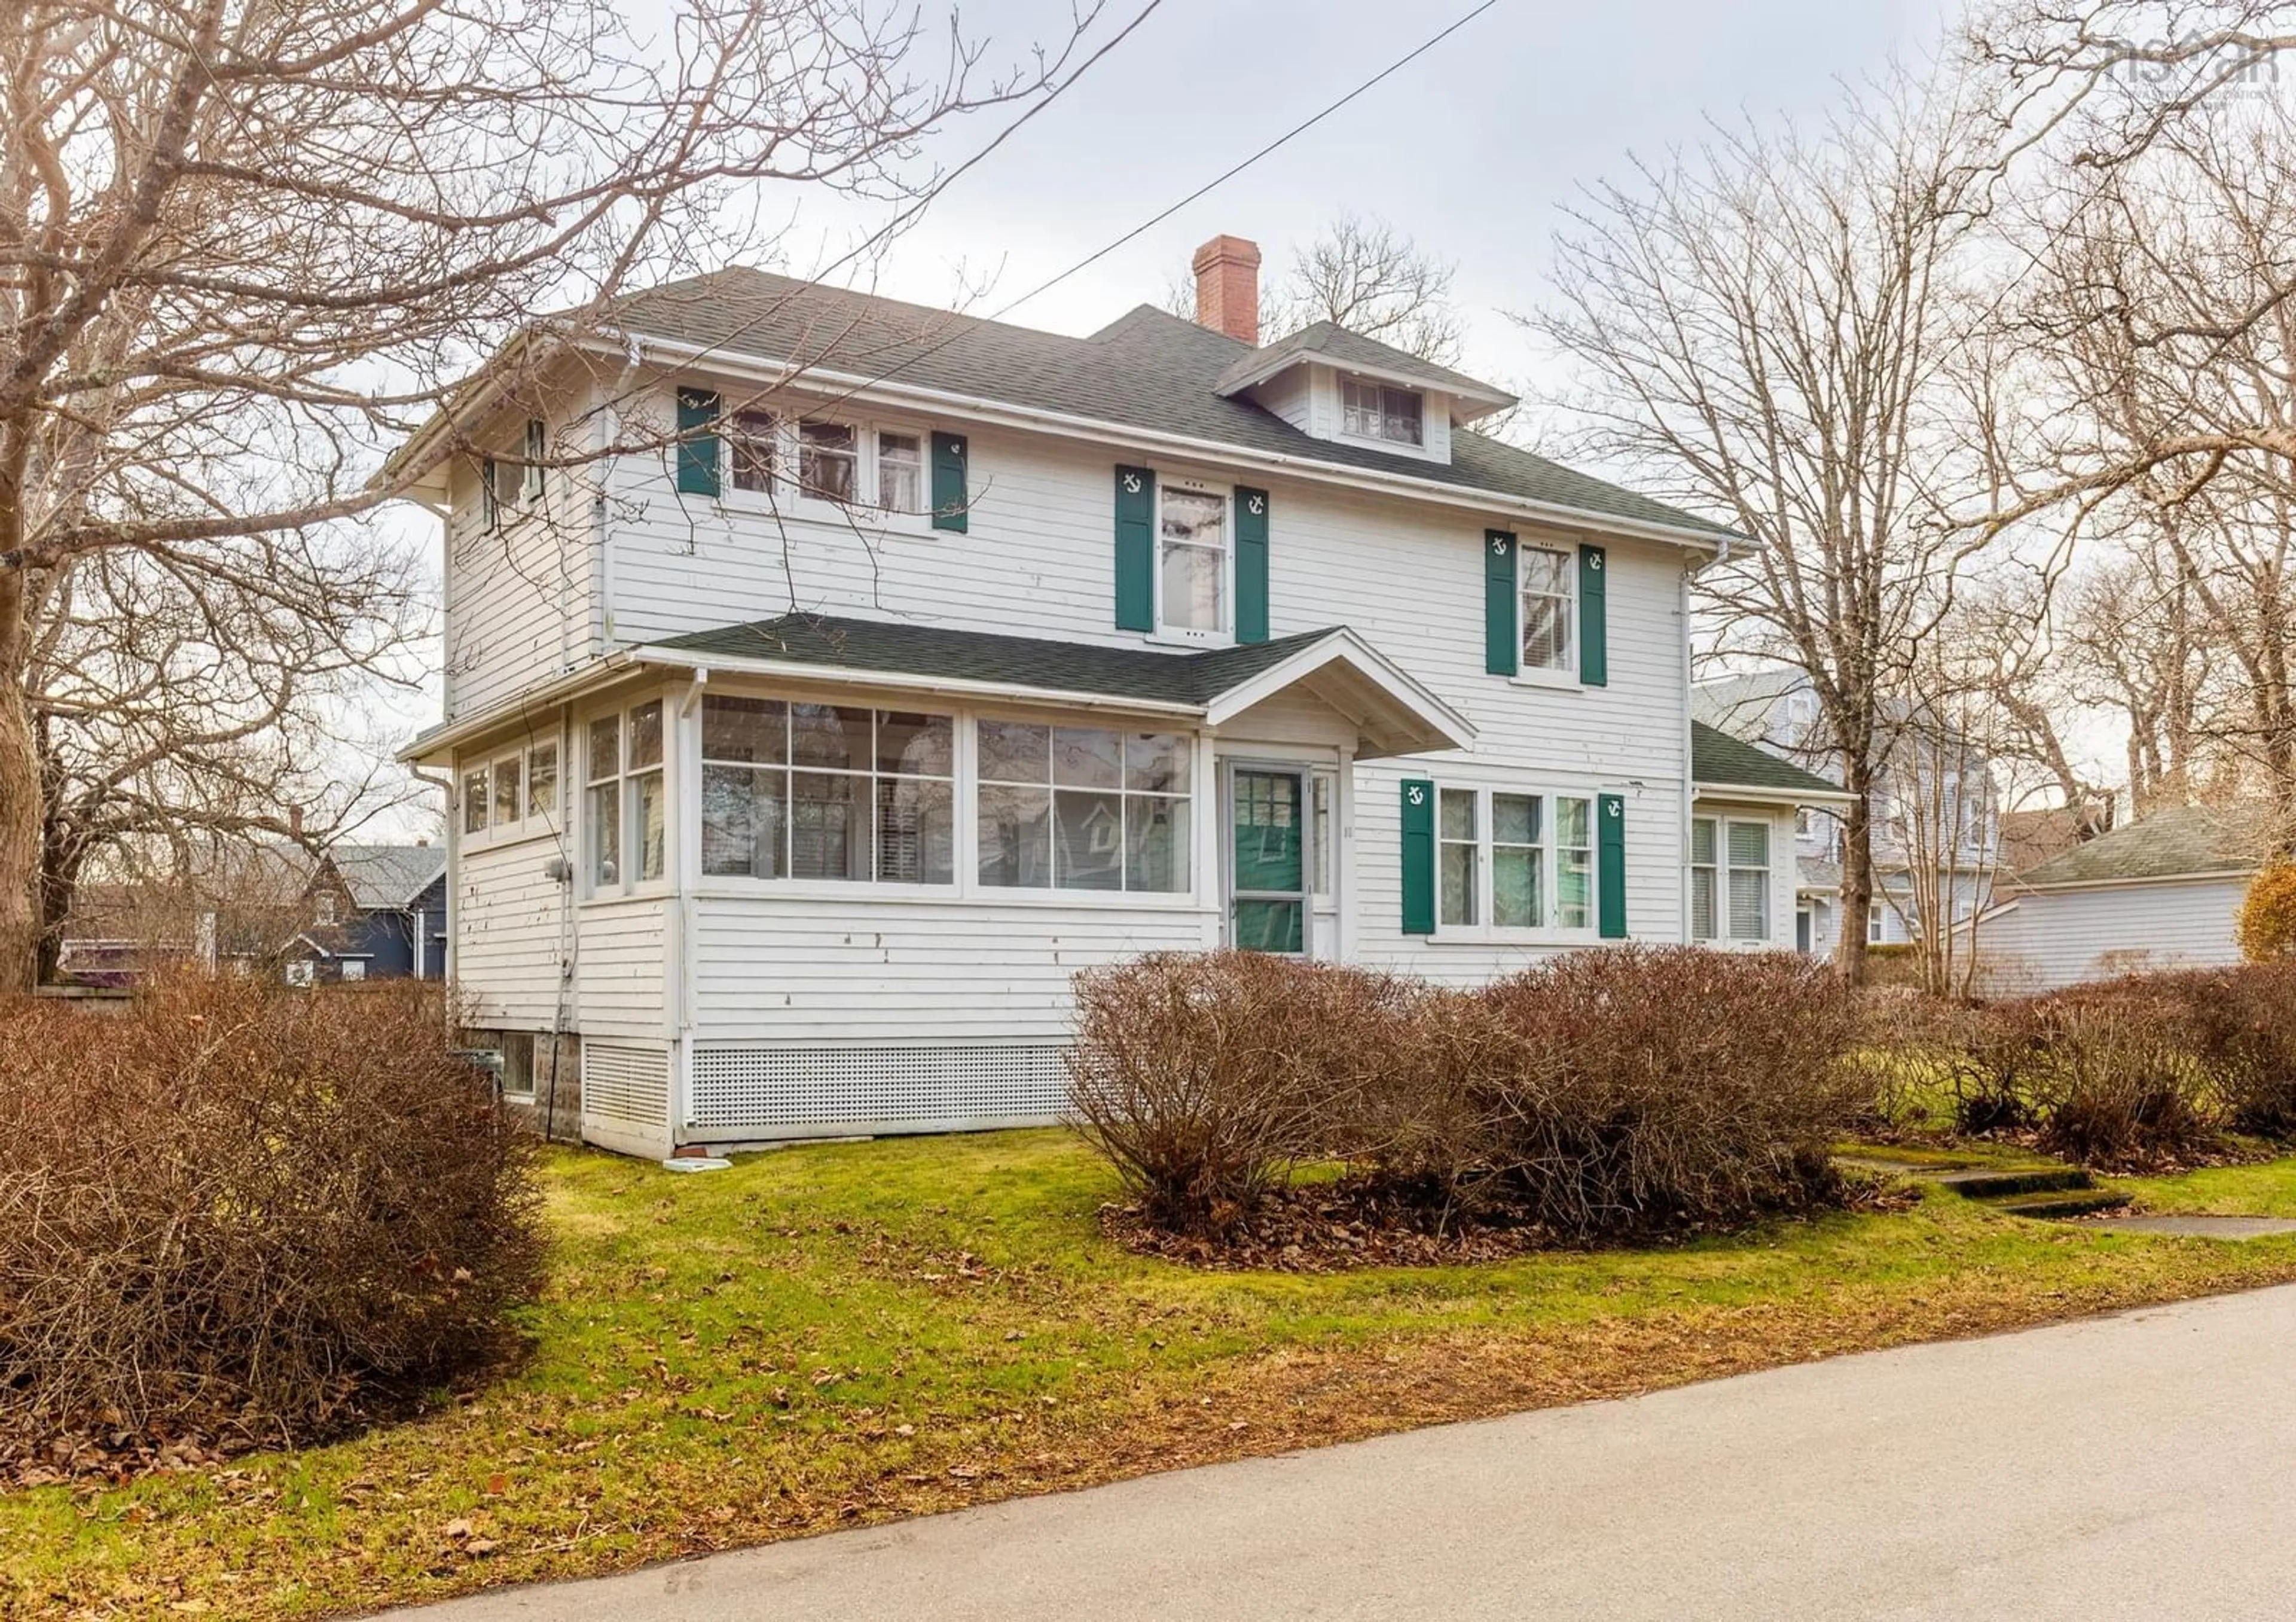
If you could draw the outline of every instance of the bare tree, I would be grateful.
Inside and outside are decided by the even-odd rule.
[[[1439,365],[1456,365],[1464,345],[1464,322],[1453,299],[1454,265],[1422,250],[1412,238],[1384,221],[1341,213],[1307,247],[1294,249],[1288,271],[1262,288],[1258,325],[1265,337],[1283,336],[1324,320]],[[1167,287],[1165,309],[1193,320],[1196,294],[1193,282],[1177,276]]]
[[[638,280],[771,247],[761,186],[832,188],[910,218],[936,182],[916,168],[919,142],[966,112],[994,106],[1038,107],[1064,84],[1093,10],[1078,12],[1069,41],[996,70],[954,24],[864,0],[680,0],[663,38],[641,39],[608,0],[17,0],[0,14],[0,986],[29,978],[40,933],[43,825],[61,691],[45,647],[72,605],[129,586],[125,565],[98,579],[97,564],[137,557],[194,617],[213,609],[324,625],[343,606],[342,554],[322,542],[326,527],[374,510],[472,446],[452,432],[375,475],[381,448],[455,399],[455,383],[542,309],[579,325]],[[222,701],[201,736],[261,717],[276,697],[255,687]],[[193,622],[180,656],[197,661],[229,627]],[[501,358],[512,386],[542,350],[528,343]],[[129,664],[180,655],[147,643]],[[324,667],[357,637],[312,655]]]
[[[1806,672],[1817,700],[1819,729],[1854,800],[1843,817],[1843,916],[1862,918],[1873,895],[1873,793],[1903,714],[1913,650],[1948,609],[1955,572],[1974,545],[1947,523],[1939,471],[1966,438],[1966,404],[1952,365],[1964,316],[1955,307],[1955,265],[1982,201],[1970,118],[1950,85],[1934,92],[1898,86],[1877,106],[1851,105],[1816,137],[1721,129],[1697,152],[1638,167],[1633,184],[1595,188],[1558,243],[1555,299],[1526,323],[1576,366],[1587,447],[1685,503],[1720,516],[1749,539],[1698,580],[1726,650],[1781,660]],[[1845,928],[1838,952],[1846,974],[1863,977],[1864,934]]]

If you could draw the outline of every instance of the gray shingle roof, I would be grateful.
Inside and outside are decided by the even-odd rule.
[[[365,910],[406,907],[445,871],[447,854],[444,845],[336,844],[325,852],[349,890],[355,905]]]
[[[1037,690],[1200,706],[1342,628],[1327,628],[1262,643],[1193,653],[1099,646],[927,626],[806,614],[793,614],[679,636],[654,645],[684,651],[783,663],[992,683]]]
[[[1078,339],[813,284],[745,268],[734,268],[676,282],[612,301],[603,318],[615,330],[785,365],[882,378],[988,401],[1224,443],[1242,449],[1387,473],[1720,538],[1727,529],[1478,433],[1455,432],[1449,464],[1315,439],[1248,399],[1222,397],[1218,381],[1251,349],[1223,334],[1144,304],[1087,338]]]
[[[1839,893],[1842,881],[1841,865],[1836,861],[1813,857],[1797,857],[1797,884],[1800,890]]]
[[[2228,808],[2167,807],[2081,844],[2018,876],[2019,886],[2072,885],[2215,873],[2247,873],[2259,866],[2267,851],[2270,815],[2261,808],[2245,806]]]
[[[1289,336],[1242,354],[1214,384],[1220,393],[1228,393],[1250,376],[1269,376],[1295,359],[1321,358],[1340,366],[1393,373],[1422,382],[1429,388],[1473,397],[1495,397],[1513,404],[1515,397],[1482,382],[1327,321],[1318,321]]]
[[[1693,779],[1698,786],[1735,786],[1797,793],[1840,794],[1840,786],[1756,745],[1742,740],[1702,721],[1692,721]]]

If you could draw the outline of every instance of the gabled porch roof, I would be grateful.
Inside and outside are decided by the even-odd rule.
[[[1360,758],[1463,748],[1476,736],[1466,720],[1350,629],[1340,625],[1273,640],[1192,653],[1107,646],[834,616],[791,614],[687,634],[619,651],[519,700],[426,731],[400,752],[401,760],[432,762],[544,704],[560,703],[643,668],[770,675],[808,682],[907,690],[942,696],[1000,699],[1139,715],[1187,717],[1217,729],[1255,705],[1295,687],[1312,696],[1356,727]]]

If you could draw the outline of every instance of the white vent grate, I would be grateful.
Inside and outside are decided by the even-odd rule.
[[[657,1128],[666,1126],[668,1110],[668,1054],[661,1049],[586,1042],[582,1049],[582,1101],[584,1116]]]
[[[1015,1045],[793,1047],[705,1042],[694,1048],[691,1127],[709,1131],[819,1135],[840,1131],[957,1130],[1046,1122],[1062,1115],[1067,1098],[1066,1047]]]

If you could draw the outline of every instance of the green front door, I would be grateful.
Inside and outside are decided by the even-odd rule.
[[[1305,772],[1294,770],[1236,766],[1229,776],[1229,940],[1237,948],[1294,954],[1304,951],[1308,865]]]

